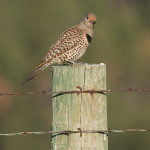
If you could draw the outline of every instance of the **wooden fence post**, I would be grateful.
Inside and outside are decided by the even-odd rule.
[[[52,131],[61,131],[68,130],[77,131],[79,127],[82,130],[107,130],[107,98],[105,94],[93,93],[95,94],[85,93],[80,94],[68,94],[58,95],[52,99]],[[78,86],[82,88],[82,90],[106,90],[106,64],[94,64],[90,65],[86,64],[84,65],[62,66],[52,66],[52,92],[63,91],[80,90],[76,87]],[[51,150],[108,150],[108,138],[106,134],[96,133],[82,133],[82,136],[79,132],[67,135],[63,134],[52,134],[51,146]]]

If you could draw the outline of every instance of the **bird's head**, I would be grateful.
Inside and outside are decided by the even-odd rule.
[[[82,22],[89,28],[93,28],[95,23],[96,23],[97,17],[96,19],[96,15],[92,13],[89,13],[85,15],[85,17],[80,21]]]

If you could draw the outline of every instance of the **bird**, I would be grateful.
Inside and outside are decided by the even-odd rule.
[[[74,64],[76,60],[82,57],[85,53],[88,46],[92,40],[94,28],[95,22],[96,24],[97,19],[96,15],[93,13],[89,12],[83,17],[79,23],[69,28],[60,35],[56,41],[50,48],[50,49],[47,53],[43,59],[43,61],[35,67],[35,70],[33,74],[28,77],[22,85],[23,85],[31,80],[41,71],[45,69],[49,66],[54,64],[58,64],[69,63]]]

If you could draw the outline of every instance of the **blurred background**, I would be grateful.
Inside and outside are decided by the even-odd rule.
[[[32,91],[51,90],[51,72],[50,68],[42,72],[33,80],[24,86],[19,85],[25,80],[29,74],[33,72],[33,68],[40,62],[50,47],[56,40],[59,35],[67,28],[79,22],[82,17],[88,12],[92,12],[96,14],[98,19],[95,28],[93,40],[86,53],[78,62],[93,63],[106,63],[107,67],[107,89],[113,89],[140,88],[150,88],[150,71],[149,67],[150,63],[150,1],[146,0],[113,0],[109,1],[83,0],[62,0],[44,0],[40,1],[20,0],[1,0],[0,9],[0,92],[27,92]],[[51,110],[51,99],[49,95],[35,96],[6,96],[0,97],[0,132],[4,133],[26,131],[42,131],[50,130]],[[150,128],[150,93],[108,93],[108,128],[113,129],[146,128]],[[28,135],[26,136],[0,137],[0,150],[15,150],[19,149],[24,150],[42,150],[50,150],[50,135]],[[129,150],[133,149],[140,150],[148,150],[150,146],[150,133],[146,132],[136,133],[109,133],[109,150],[114,150],[118,149],[125,150]]]

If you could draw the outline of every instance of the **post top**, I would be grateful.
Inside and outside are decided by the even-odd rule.
[[[54,65],[51,67],[64,66],[62,67],[66,66],[64,67],[69,66],[74,66],[72,67],[77,66],[105,66],[106,64],[105,63],[95,64],[81,63],[76,63],[78,64],[74,64],[62,65]]]

